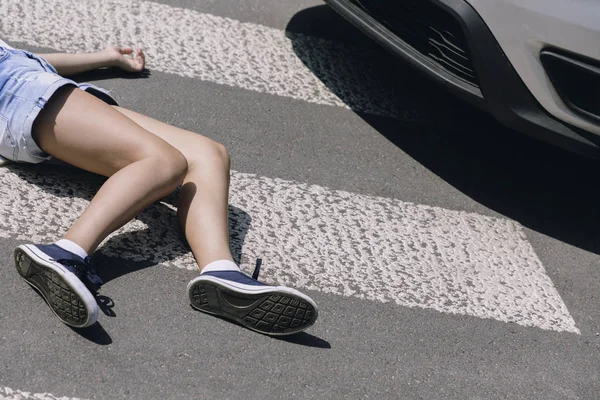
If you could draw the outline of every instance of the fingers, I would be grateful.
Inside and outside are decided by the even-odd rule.
[[[134,57],[137,63],[137,66],[139,71],[143,70],[143,69],[145,65],[145,55],[142,50],[143,49],[138,48],[135,54],[135,57]]]
[[[145,65],[145,55],[142,49],[140,47],[134,51],[134,49],[130,47],[124,47],[111,45],[106,48],[111,50],[119,54],[116,61],[117,63],[116,65],[122,69],[129,72],[139,72],[143,70]]]

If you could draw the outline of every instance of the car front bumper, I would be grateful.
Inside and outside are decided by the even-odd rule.
[[[566,119],[563,114],[556,116],[546,104],[542,105],[538,98],[547,98],[549,93],[539,93],[529,88],[512,64],[513,60],[507,56],[495,35],[476,9],[464,0],[408,0],[396,4],[416,4],[406,9],[406,23],[409,28],[395,29],[391,13],[378,11],[377,0],[324,0],[328,5],[391,52],[401,57],[456,94],[470,102],[487,110],[504,125],[564,148],[595,158],[600,158],[600,138],[592,127],[574,123],[572,119]],[[431,25],[435,34],[425,40],[434,43],[434,47],[423,47],[423,41],[415,40],[415,35],[422,34],[424,30],[431,31]],[[539,48],[536,50],[540,69],[531,73],[546,80],[546,86],[551,85],[539,61]],[[505,25],[504,32],[508,35],[515,20],[504,20]],[[468,0],[472,3],[482,4],[503,3],[483,0]],[[474,70],[475,78],[471,79],[462,72]],[[561,100],[555,92],[552,97],[554,103]],[[432,15],[418,15],[432,10],[436,12]],[[484,12],[494,13],[493,7],[489,6]],[[419,18],[423,18],[422,25],[414,25]],[[496,16],[491,18],[501,24],[502,19]],[[424,3],[433,9],[421,8]],[[450,19],[454,20],[459,28],[455,28]],[[450,32],[441,36],[438,32]],[[530,80],[530,74],[523,78]],[[394,17],[402,19],[402,14]],[[454,40],[462,34],[462,39]]]
[[[484,20],[503,50],[509,61],[534,97],[546,111],[558,119],[587,131],[600,135],[600,121],[590,116],[583,115],[572,108],[561,94],[557,92],[554,78],[544,66],[540,55],[544,50],[557,52],[567,57],[572,56],[575,61],[583,59],[593,65],[600,65],[600,2],[585,0],[514,0],[491,1],[487,0],[467,0],[476,11]],[[584,92],[593,88],[580,88],[582,97],[586,95]],[[573,80],[570,85],[577,85],[577,81]],[[600,94],[595,97],[600,101]]]

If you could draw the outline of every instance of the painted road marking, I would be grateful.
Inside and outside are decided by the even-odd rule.
[[[16,390],[6,387],[0,386],[0,400],[27,400],[31,399],[34,400],[80,400],[79,398],[61,397],[48,393],[39,393],[25,392],[20,390]]]
[[[246,259],[250,261],[259,256],[266,260],[263,269],[265,281],[346,296],[436,310],[444,313],[463,314],[552,330],[579,333],[574,321],[519,224],[511,220],[403,202],[399,200],[362,195],[233,171],[231,185],[232,248],[238,253],[242,247]],[[79,170],[36,166],[12,166],[0,169],[0,187],[4,188],[0,201],[0,236],[35,242],[50,242],[60,237],[84,209],[101,183],[98,179]],[[195,270],[195,261],[182,242],[173,206],[165,205],[176,200],[171,196],[163,203],[155,205],[113,235],[103,248],[102,253],[139,261],[164,264]]]
[[[419,116],[398,101],[398,94],[389,89],[389,84],[376,79],[382,72],[370,61],[377,52],[376,48],[361,48],[295,33],[287,33],[282,30],[146,1],[117,0],[95,1],[71,0],[2,0],[0,4],[0,15],[9,16],[0,22],[0,38],[71,52],[97,50],[106,43],[117,43],[143,46],[148,55],[149,67],[156,70],[250,90],[293,98],[314,103],[351,108],[356,111],[393,117],[404,120],[425,120],[425,116]],[[343,101],[327,87],[335,87]],[[314,72],[306,66],[305,62],[309,64]]]

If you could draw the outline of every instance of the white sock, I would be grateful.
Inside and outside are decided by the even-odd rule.
[[[228,260],[217,260],[219,261],[214,261],[208,264],[202,269],[202,273],[212,271],[240,271],[239,266],[232,261]]]
[[[79,245],[67,239],[62,239],[58,241],[55,244],[63,249],[75,254],[85,259],[88,255]]]

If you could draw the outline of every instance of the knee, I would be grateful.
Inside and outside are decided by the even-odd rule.
[[[174,148],[171,148],[167,151],[162,151],[152,157],[155,163],[155,172],[158,178],[164,182],[165,188],[169,191],[175,190],[183,181],[188,171],[188,164],[186,159],[181,152]]]
[[[183,181],[187,173],[188,169],[188,165],[187,160],[183,154],[177,149],[173,148],[172,154],[169,155],[169,170],[172,182],[177,186]]]
[[[226,147],[220,143],[214,141],[213,149],[214,155],[214,159],[218,166],[224,169],[229,170],[231,161],[228,151]]]
[[[198,146],[191,152],[188,158],[189,170],[196,169],[196,168],[202,171],[210,170],[214,171],[215,169],[220,170],[229,171],[230,165],[230,157],[225,146],[217,142],[211,140],[208,144],[204,143]]]

